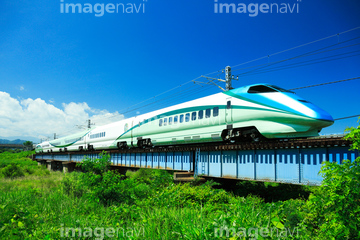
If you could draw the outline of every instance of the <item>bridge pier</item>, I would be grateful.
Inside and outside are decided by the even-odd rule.
[[[75,169],[76,164],[75,162],[67,161],[68,162],[64,162],[62,163],[63,169],[63,173],[69,173],[74,171]]]
[[[47,169],[50,171],[54,170],[56,168],[54,167],[55,165],[54,161],[50,160],[48,160],[46,161],[47,167]]]
[[[38,166],[46,165],[46,160],[38,160],[37,163],[38,161]]]

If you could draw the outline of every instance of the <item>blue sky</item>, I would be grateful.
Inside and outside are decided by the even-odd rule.
[[[360,26],[360,2],[356,0],[301,0],[275,0],[270,3],[285,3],[299,8],[297,13],[260,13],[253,17],[246,13],[214,13],[214,1],[177,1],[135,0],[129,1],[117,0],[103,1],[65,0],[64,3],[103,3],[146,4],[142,13],[107,13],[97,18],[94,13],[60,13],[61,0],[43,0],[23,1],[1,0],[0,5],[0,91],[3,97],[0,113],[0,137],[20,136],[41,138],[51,135],[52,131],[64,136],[76,125],[83,124],[88,117],[99,125],[103,116],[110,121],[123,118],[124,109],[189,81],[201,75],[218,71],[228,65],[233,66],[265,56],[270,57],[244,65],[238,68],[270,63],[290,58],[338,43],[342,43],[329,49],[348,46],[338,50],[286,62],[279,66],[317,59],[328,60],[330,55],[341,59],[282,70],[242,76],[238,82],[233,82],[233,87],[262,82],[271,83],[286,88],[292,88],[356,77],[360,76],[360,56],[344,57],[359,54],[359,39],[343,42],[360,36],[360,29],[276,55],[271,54],[352,29]],[[297,94],[326,110],[335,118],[360,114],[358,99],[360,80],[312,88],[297,90]],[[177,103],[220,91],[217,87],[204,87],[189,83],[161,96],[167,97],[172,101],[160,101],[160,97],[136,107],[157,103],[125,114],[126,117],[156,109],[171,103]],[[340,133],[348,126],[357,126],[357,118],[339,121],[321,133]],[[253,3],[262,4],[270,1],[232,0],[228,1],[218,0],[217,3]],[[237,76],[249,70],[241,70],[232,73]],[[169,98],[178,91],[178,97]],[[189,86],[192,92],[184,93]]]

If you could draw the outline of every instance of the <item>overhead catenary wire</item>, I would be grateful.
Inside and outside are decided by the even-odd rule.
[[[248,71],[244,73],[239,74],[238,76],[242,76],[247,75],[254,72],[267,68],[276,64],[279,64],[284,62],[293,60],[314,55],[318,53],[322,53],[319,51],[333,47],[338,45],[341,44],[358,39],[360,38],[360,37],[356,37],[342,42],[340,43],[332,44],[328,46],[311,51],[304,54],[301,54],[296,56],[281,60],[266,64],[258,68]],[[235,70],[233,71],[238,71],[236,70]],[[324,52],[326,52],[325,50]]]
[[[298,56],[298,58],[307,57],[316,55],[324,53],[338,50],[346,48],[353,47],[359,45],[360,45],[360,43],[354,43],[356,44],[347,45],[342,47],[331,49],[330,49],[323,51],[310,54],[304,55],[303,54]],[[281,61],[277,61],[266,63],[250,66],[238,69],[232,69],[232,72],[244,70],[252,68],[265,66],[269,66],[269,64],[273,64],[284,61],[282,59]],[[360,37],[355,38],[358,39],[360,38]],[[344,41],[343,43],[345,43]]]
[[[344,55],[357,52],[360,52],[360,50],[356,50],[358,51],[354,51],[346,53],[335,55],[330,56],[316,59],[300,62],[286,65],[274,67],[269,69],[266,69],[247,74],[246,77],[260,74],[278,71],[294,68],[312,65],[321,63],[328,62],[332,61],[339,60],[352,57],[360,56],[360,54],[355,54],[348,56],[343,56]],[[342,56],[344,57],[339,57],[336,56]],[[241,76],[239,77],[243,77],[245,76]],[[336,58],[335,58],[333,57],[338,57]]]
[[[166,91],[155,96],[147,99],[139,103],[135,104],[131,106],[118,111],[118,114],[126,114],[132,112],[151,106],[156,106],[159,102],[167,100],[175,97],[178,98],[183,98],[189,95],[189,93],[191,94],[203,92],[202,89],[201,91],[202,86],[196,85],[189,87],[178,92],[172,94],[163,98],[157,100],[135,108],[132,107],[139,105],[148,101],[156,99],[158,97],[178,88],[182,87],[190,83],[195,81],[202,77],[198,77],[193,79],[192,80],[178,86]],[[102,119],[107,119],[115,117],[119,115],[115,115],[113,116],[101,118]],[[219,71],[209,73],[204,75],[210,75],[215,73],[219,73]],[[221,71],[218,75],[222,74],[222,72]],[[169,101],[165,102],[169,104]],[[209,88],[205,89],[208,90]]]
[[[134,108],[134,107],[145,103],[151,100],[157,99],[159,97],[184,86],[201,78],[200,76],[193,79],[168,90],[152,97],[123,109],[119,111],[119,115],[133,112],[140,109],[151,106],[154,107],[161,104],[162,105],[170,103],[169,99],[176,97],[178,98],[181,96],[186,96],[190,92],[184,91],[179,91],[184,95],[178,95],[178,93],[172,94],[156,101],[144,105],[139,107]],[[334,37],[339,36],[346,33],[360,29],[360,26],[349,30],[336,34],[313,41],[303,44],[281,51],[259,58],[239,64],[232,66],[233,68],[239,66],[252,62],[280,54],[309,45]],[[350,47],[357,45],[359,45],[359,43],[338,48],[328,50],[320,52],[319,51],[336,46],[360,38],[360,37],[355,38],[327,46],[326,47],[290,58],[275,62],[271,64],[266,64],[266,68],[274,64],[281,62],[289,61],[289,59],[296,59],[302,57],[306,57],[322,53],[338,50],[343,48]],[[267,71],[275,71],[278,67],[280,71],[281,70],[286,68],[284,67],[289,67],[290,65],[286,66],[282,66],[268,69]],[[223,69],[205,74],[206,76],[217,73],[223,73]],[[114,115],[109,117],[103,117],[106,118],[110,118],[117,117],[118,115]],[[298,65],[302,63],[295,63],[293,66]],[[196,92],[195,87],[191,91]],[[161,101],[166,101],[166,103],[161,103]],[[203,92],[203,90],[200,90],[197,92]],[[200,86],[196,88],[199,90]],[[175,99],[170,102],[176,101]],[[313,59],[309,61],[314,61]],[[315,64],[314,62],[310,64]],[[212,87],[211,85],[208,89]]]
[[[360,26],[353,28],[336,34],[326,37],[316,40],[303,44],[297,46],[284,50],[271,54],[265,56],[252,60],[242,63],[232,66],[232,68],[234,68],[243,65],[253,62],[271,57],[279,54],[283,53],[300,48],[315,43],[328,39],[335,37],[338,37],[343,34],[354,31],[360,29]],[[223,68],[222,70],[224,70]]]
[[[354,115],[346,117],[345,117],[334,119],[336,121],[346,119],[358,117],[360,117],[360,114],[356,114],[358,115]]]
[[[292,90],[290,91],[301,89],[315,87],[326,85],[337,83],[349,81],[360,79],[360,77],[356,77],[354,78],[345,79],[341,80],[335,81],[323,83],[317,84],[306,86],[300,87],[289,89],[287,90]]]

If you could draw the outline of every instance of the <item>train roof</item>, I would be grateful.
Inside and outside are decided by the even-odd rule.
[[[275,85],[270,84],[266,83],[258,83],[256,84],[248,85],[234,89],[230,90],[232,92],[235,94],[248,93],[260,93],[279,92],[283,92],[294,93],[290,91],[282,88]]]

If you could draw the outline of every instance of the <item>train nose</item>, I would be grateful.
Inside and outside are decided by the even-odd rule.
[[[304,109],[307,109],[307,111],[302,111],[303,115],[304,115],[307,117],[309,117],[315,120],[324,122],[325,125],[329,126],[333,124],[334,123],[334,119],[332,117],[329,113],[313,104],[305,100],[299,99],[301,100],[297,100],[302,103]]]
[[[318,120],[327,121],[333,123],[334,121],[334,120],[330,114],[324,111],[322,112],[317,112],[317,116],[315,118]]]

